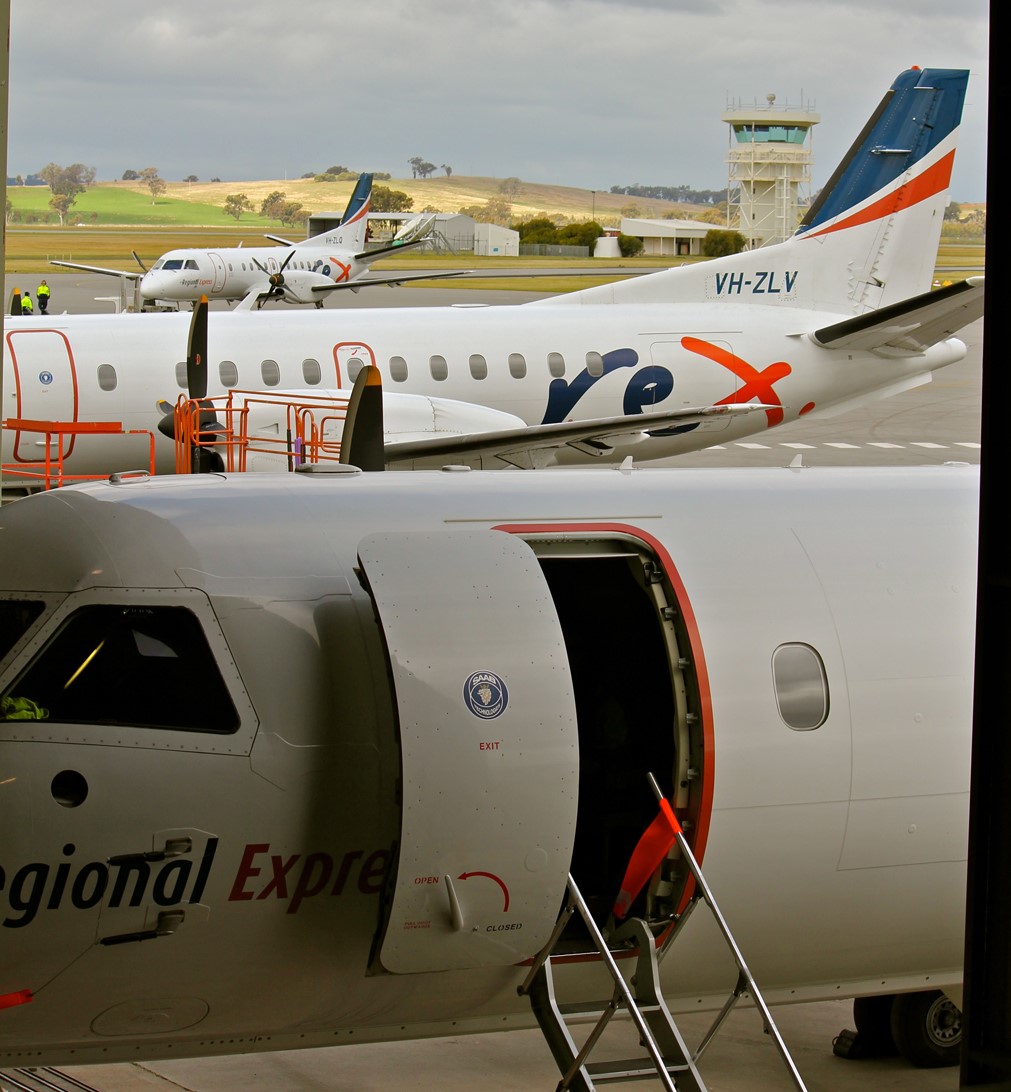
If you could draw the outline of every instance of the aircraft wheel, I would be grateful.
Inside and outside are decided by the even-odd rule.
[[[881,1056],[897,1053],[892,1033],[892,1012],[895,994],[886,994],[853,998],[853,1015],[856,1028],[861,1041],[871,1051],[873,1056]]]
[[[923,1068],[935,1068],[959,1065],[960,1059],[960,1048],[962,1037],[961,1012],[941,990],[896,995],[892,1006],[891,1021],[892,1036],[901,1055],[913,1065]]]

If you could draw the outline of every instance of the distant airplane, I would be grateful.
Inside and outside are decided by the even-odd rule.
[[[901,73],[791,240],[777,245],[517,306],[415,308],[213,314],[207,340],[207,396],[225,395],[230,389],[304,391],[348,388],[364,365],[378,366],[387,390],[494,408],[522,419],[530,430],[397,449],[395,466],[416,466],[448,461],[490,468],[664,458],[745,437],[813,413],[833,413],[928,382],[934,370],[963,358],[966,346],[952,335],[982,314],[983,278],[930,290],[968,73],[962,70],[914,69]],[[4,416],[10,420],[122,421],[127,428],[155,429],[159,402],[171,405],[186,387],[184,315],[51,316],[8,320]],[[72,442],[67,470],[93,474],[123,469],[122,446],[111,452],[97,440]],[[40,459],[39,436],[7,428],[5,479],[16,480],[19,465]],[[174,449],[162,439],[161,466],[174,467]],[[651,414],[674,414],[659,422]]]
[[[626,867],[658,808],[646,778],[654,773],[769,1004],[862,997],[862,1033],[884,1035],[920,1066],[958,1062],[972,694],[978,467],[831,469],[364,473],[346,465],[341,472],[122,479],[44,493],[0,507],[0,1066],[46,1066],[278,1050],[535,1026],[535,1013],[517,990],[555,927],[571,875],[588,916],[641,1000],[651,989],[649,953],[679,932],[656,982],[673,1013],[719,1010],[738,978],[717,931],[698,909],[685,921],[690,884],[684,856],[661,849],[622,931]],[[579,914],[561,934],[536,1006],[561,1065],[574,1055],[552,1013],[606,1009],[613,984]]]
[[[141,274],[52,259],[53,265],[116,276],[139,282],[139,294],[144,303],[169,302],[197,302],[203,295],[212,300],[243,301],[246,307],[259,306],[268,299],[297,304],[315,303],[320,308],[325,295],[335,290],[373,285],[394,285],[417,279],[435,279],[459,273],[409,273],[362,278],[376,260],[397,251],[415,247],[424,242],[433,227],[434,215],[420,215],[402,226],[388,247],[365,249],[373,175],[361,174],[338,227],[301,242],[282,241],[284,246],[169,250]]]

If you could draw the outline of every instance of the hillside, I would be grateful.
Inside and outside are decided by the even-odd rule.
[[[164,224],[206,226],[235,226],[236,221],[223,213],[224,200],[229,194],[244,193],[257,210],[268,193],[280,191],[312,212],[344,210],[353,188],[353,181],[316,183],[309,179],[279,179],[238,182],[169,182],[166,192],[153,201],[143,182],[99,182],[78,197],[70,219],[100,224]],[[508,198],[515,220],[541,215],[580,221],[594,217],[604,225],[616,225],[633,207],[638,215],[653,217],[675,216],[692,218],[705,208],[664,201],[644,200],[609,193],[521,181]],[[503,198],[501,178],[454,176],[423,179],[393,179],[376,183],[405,193],[413,200],[412,211],[430,209],[449,212]],[[54,216],[48,206],[51,195],[47,187],[9,187],[8,197],[16,213],[15,222],[31,212],[37,217]],[[278,227],[277,222],[246,212],[238,222],[240,227]]]

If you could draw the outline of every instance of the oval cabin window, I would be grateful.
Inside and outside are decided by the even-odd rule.
[[[235,362],[228,360],[221,360],[218,367],[219,373],[219,379],[223,387],[227,389],[232,389],[238,385],[238,371]]]
[[[815,649],[805,643],[780,645],[773,654],[772,665],[775,692],[780,715],[786,725],[796,731],[809,731],[820,727],[827,718],[829,710],[829,695],[827,679],[822,659]]]

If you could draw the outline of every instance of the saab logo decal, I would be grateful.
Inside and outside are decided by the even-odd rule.
[[[752,294],[790,295],[794,292],[799,275],[798,271],[774,271],[756,271],[747,276],[743,273],[727,273],[715,274],[711,279],[714,284],[717,296]]]
[[[493,672],[479,671],[471,674],[465,682],[463,690],[465,703],[471,712],[477,717],[484,720],[494,719],[503,713],[508,703],[508,690],[502,679]]]
[[[39,373],[39,380],[42,385],[50,385],[53,381],[53,374],[48,371],[43,371]]]

